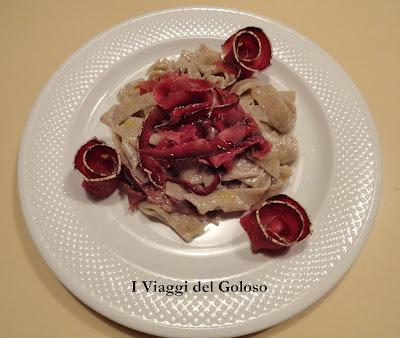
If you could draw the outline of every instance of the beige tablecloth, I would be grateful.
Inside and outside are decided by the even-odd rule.
[[[29,236],[20,208],[17,190],[16,157],[23,128],[32,105],[42,86],[65,58],[94,35],[125,19],[161,8],[199,3],[194,1],[125,1],[96,0],[42,1],[2,0],[0,4],[0,49],[1,127],[0,204],[1,211],[0,242],[0,337],[38,337],[42,338],[67,337],[101,338],[106,337],[149,337],[144,334],[119,326],[90,310],[66,290],[43,261]],[[296,338],[379,337],[400,338],[399,297],[400,273],[399,269],[400,209],[400,173],[399,162],[400,114],[397,102],[399,98],[400,28],[400,1],[379,0],[357,1],[280,0],[262,1],[229,1],[229,6],[252,11],[287,24],[310,38],[332,55],[343,67],[361,90],[373,114],[379,132],[384,161],[384,184],[380,210],[370,237],[354,265],[336,288],[310,308],[293,318],[268,330],[258,333],[253,337]],[[225,6],[226,0],[202,1],[202,4]]]

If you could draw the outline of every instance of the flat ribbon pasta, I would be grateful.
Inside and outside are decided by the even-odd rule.
[[[171,227],[174,231],[186,241],[191,241],[195,237],[203,233],[204,231],[204,224],[196,216],[177,213],[169,213],[164,210],[158,206],[152,203],[146,202],[142,202],[137,206],[144,214],[155,217]]]

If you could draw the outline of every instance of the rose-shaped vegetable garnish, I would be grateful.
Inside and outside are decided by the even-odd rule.
[[[96,138],[93,138],[80,147],[74,158],[74,168],[82,174],[84,179],[82,185],[85,190],[92,195],[99,198],[104,198],[112,194],[117,188],[119,184],[119,175],[121,168],[121,161],[119,156],[115,149],[105,144],[105,142]]]
[[[298,202],[285,195],[281,194],[267,200],[261,207],[250,212],[241,217],[240,222],[250,238],[252,250],[255,252],[262,251],[272,251],[281,250],[290,246],[295,243],[300,241],[307,237],[310,233],[310,229],[311,223],[305,211]]]
[[[270,64],[272,53],[270,41],[262,29],[255,27],[248,27],[240,30],[228,38],[222,46],[222,56],[225,63],[240,67],[241,71],[240,77],[245,78],[250,77],[254,72],[263,70],[269,66]]]
[[[304,225],[303,231],[301,235],[298,239],[297,242],[301,241],[307,237],[311,232],[311,222],[305,210],[298,202],[284,194],[280,194],[270,198],[276,201],[282,201],[290,205],[296,209],[299,213],[301,216],[305,226]]]

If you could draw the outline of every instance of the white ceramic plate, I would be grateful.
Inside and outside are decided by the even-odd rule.
[[[80,49],[61,66],[42,91],[32,111],[24,133],[20,151],[18,176],[21,201],[29,230],[43,257],[64,285],[81,300],[105,316],[129,327],[161,336],[198,337],[236,336],[260,330],[287,319],[316,301],[333,286],[351,265],[370,231],[377,208],[381,173],[377,136],[368,108],[355,86],[338,64],[316,45],[296,32],[269,19],[233,10],[209,8],[181,8],[155,13],[127,21],[98,36]],[[109,131],[99,121],[100,115],[114,103],[118,88],[130,80],[142,76],[149,64],[159,58],[176,55],[184,48],[195,48],[203,41],[216,49],[232,32],[247,26],[259,26],[267,32],[273,44],[273,66],[260,76],[282,89],[296,90],[297,96],[298,120],[295,131],[300,145],[300,158],[296,165],[295,173],[286,192],[302,203],[313,219],[314,233],[306,242],[294,247],[285,256],[271,257],[251,253],[247,237],[237,220],[226,221],[218,227],[209,226],[205,235],[187,245],[165,225],[151,221],[139,213],[129,214],[126,201],[116,194],[96,204],[89,200],[80,185],[81,178],[72,169],[73,155],[80,145],[95,135],[110,140]],[[181,296],[167,296],[157,293],[131,292],[132,280],[154,280],[161,284],[224,279],[234,284],[240,280],[253,284],[265,283],[269,290],[265,293],[188,293]]]

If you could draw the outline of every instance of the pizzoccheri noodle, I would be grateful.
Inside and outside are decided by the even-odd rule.
[[[298,158],[298,143],[292,132],[296,121],[295,91],[278,91],[271,85],[253,76],[256,70],[269,65],[270,55],[261,59],[262,36],[257,41],[261,50],[258,54],[251,50],[242,51],[240,43],[233,52],[225,47],[238,42],[228,39],[222,47],[222,53],[202,44],[194,51],[183,50],[177,59],[161,59],[152,64],[147,71],[147,78],[133,81],[121,88],[117,96],[118,103],[103,114],[100,120],[111,128],[113,145],[118,157],[110,151],[104,155],[106,145],[97,140],[82,147],[76,158],[75,166],[84,176],[84,188],[90,193],[104,197],[110,194],[116,186],[127,194],[131,209],[138,209],[145,214],[156,218],[168,225],[187,242],[204,232],[205,225],[211,222],[218,223],[224,213],[246,211],[262,206],[265,200],[279,193],[287,183],[292,173],[291,165]],[[239,61],[239,66],[233,62],[229,63],[232,58]],[[271,231],[265,235],[275,237],[275,232]],[[284,241],[278,244],[285,247],[288,242]],[[120,177],[118,183],[113,183],[116,176]]]
[[[201,196],[187,190],[177,183],[167,182],[165,194],[180,201],[188,201],[196,207],[199,215],[188,215],[177,213],[169,213],[162,205],[146,201],[139,204],[139,209],[146,214],[156,217],[169,225],[184,239],[188,241],[202,233],[204,225],[208,223],[207,212],[219,210],[226,212],[249,210],[252,206],[279,192],[287,182],[291,174],[290,164],[298,158],[298,146],[295,136],[288,133],[293,129],[296,118],[295,101],[295,92],[278,91],[272,86],[254,78],[250,78],[235,82],[230,91],[239,95],[242,108],[253,117],[265,138],[272,144],[272,149],[264,158],[256,159],[244,154],[235,158],[232,170],[221,172],[221,184],[209,195]],[[137,140],[143,121],[156,104],[152,92],[140,95],[139,84],[141,80],[137,80],[128,84],[118,92],[119,103],[103,116],[102,120],[109,125],[113,134],[113,140],[117,140],[114,145],[121,155],[125,165],[135,172],[140,171],[137,149]],[[150,67],[147,73],[149,80],[177,70],[189,74],[191,78],[205,79],[223,88],[231,81],[230,74],[222,74],[215,64],[221,58],[220,53],[212,50],[205,45],[192,52],[183,51],[177,61],[165,59],[157,61]],[[207,166],[189,160],[179,164],[179,175],[194,184],[202,184],[209,179]],[[263,106],[267,101],[268,107]],[[122,121],[121,116],[127,117]],[[280,130],[274,128],[278,126]]]

